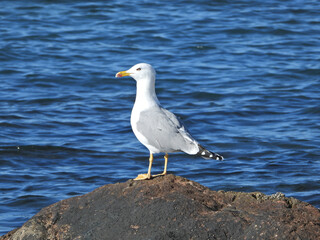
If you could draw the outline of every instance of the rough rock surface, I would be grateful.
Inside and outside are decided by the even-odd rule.
[[[96,239],[100,240],[107,239],[156,239],[283,239],[320,239],[320,211],[309,204],[293,198],[287,198],[282,194],[276,194],[268,196],[258,192],[252,193],[213,191],[197,183],[184,178],[172,175],[145,181],[136,181],[130,180],[124,183],[105,185],[85,195],[64,200],[47,207],[34,216],[20,228],[16,229],[1,237],[0,239],[49,239]]]

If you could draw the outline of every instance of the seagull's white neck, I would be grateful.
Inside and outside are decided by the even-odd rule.
[[[156,95],[155,90],[155,77],[151,77],[151,79],[141,79],[137,81],[136,87],[137,91],[136,92],[136,97],[134,107],[138,107],[140,111],[143,110],[147,109],[156,105],[160,105]]]

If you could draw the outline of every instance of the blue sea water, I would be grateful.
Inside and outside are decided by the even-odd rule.
[[[114,79],[115,72],[127,69],[138,62],[148,62],[157,69],[157,94],[162,105],[180,116],[192,134],[201,144],[225,157],[225,162],[211,161],[181,153],[170,154],[168,172],[197,181],[213,190],[258,191],[268,194],[281,192],[320,207],[320,25],[319,2],[310,0],[283,1],[279,0],[261,1],[240,0],[194,1],[185,0],[175,1],[128,1],[124,0],[108,1],[0,1],[0,216],[0,235],[20,226],[42,208],[63,199],[89,192],[101,185],[125,181],[147,171],[148,161],[148,151],[135,139],[130,126],[130,115],[135,97],[135,81],[129,78]],[[161,172],[164,164],[163,155],[156,155],[153,172]]]

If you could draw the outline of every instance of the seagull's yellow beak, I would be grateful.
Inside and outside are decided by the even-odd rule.
[[[119,77],[130,76],[130,75],[131,74],[126,71],[121,71],[117,73],[115,77]]]

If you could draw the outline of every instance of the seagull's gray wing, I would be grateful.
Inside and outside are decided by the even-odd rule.
[[[198,144],[191,136],[187,131],[183,125],[174,114],[167,110],[163,108],[159,107],[155,107],[142,112],[141,111],[137,125],[137,131],[145,137],[148,141],[148,143],[159,150],[159,152],[171,152],[182,151],[191,154],[196,154],[199,150]]]

